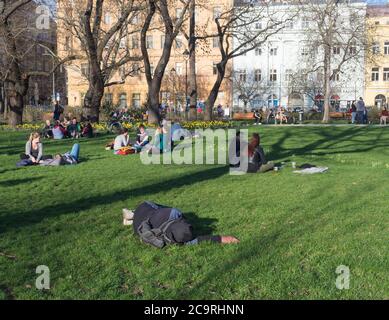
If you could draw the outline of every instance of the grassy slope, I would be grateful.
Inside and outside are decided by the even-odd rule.
[[[174,299],[240,299],[389,298],[388,256],[389,230],[388,201],[389,131],[382,128],[257,128],[262,134],[265,147],[271,159],[313,163],[331,167],[327,174],[312,176],[295,176],[289,167],[278,173],[262,175],[230,176],[227,169],[219,166],[143,166],[138,156],[116,157],[103,149],[106,138],[81,142],[82,156],[86,161],[75,167],[46,168],[34,167],[16,170],[14,164],[24,145],[25,133],[0,133],[0,251],[16,255],[17,259],[13,260],[0,256],[0,298],[37,299],[45,298]],[[122,226],[121,210],[124,206],[132,208],[146,199],[182,208],[200,233],[231,234],[241,238],[241,244],[234,246],[203,245],[191,247],[173,247],[160,251],[140,244],[129,229]],[[35,289],[35,268],[42,264],[49,266],[51,273],[51,290],[43,293]],[[351,290],[338,291],[335,286],[335,268],[343,263],[351,268]],[[63,152],[70,148],[71,142],[45,142],[47,153]]]

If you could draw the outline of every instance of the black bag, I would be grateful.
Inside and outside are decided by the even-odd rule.
[[[175,219],[169,220],[164,223],[158,228],[153,229],[151,224],[150,219],[145,220],[139,227],[137,231],[142,241],[153,246],[162,249],[167,245],[175,242],[171,239],[170,239],[167,233],[168,228],[174,223],[181,222],[184,218]]]

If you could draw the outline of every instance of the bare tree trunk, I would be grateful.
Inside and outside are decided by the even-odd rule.
[[[331,90],[330,86],[331,68],[331,60],[330,62],[331,48],[327,45],[325,49],[324,68],[324,113],[322,122],[324,123],[328,123],[330,119],[330,98]]]
[[[155,86],[151,85],[150,87],[149,85],[148,96],[148,120],[149,124],[158,124],[162,120],[161,117],[159,110],[159,105],[160,101],[159,96],[160,89],[156,88]]]
[[[104,95],[104,81],[99,68],[95,66],[91,71],[89,83],[89,87],[84,99],[83,116],[93,122],[99,122],[99,118],[101,102]]]
[[[205,103],[206,108],[205,115],[205,120],[210,122],[213,118],[213,111],[214,105],[217,99],[221,85],[224,79],[226,70],[226,65],[227,63],[223,61],[217,65],[218,74],[215,82],[207,99]]]
[[[20,95],[16,90],[15,92],[15,96],[13,96],[10,100],[10,106],[9,104],[10,109],[10,113],[9,117],[8,122],[11,127],[15,127],[18,125],[22,124],[23,113],[24,105],[24,100],[22,95]]]
[[[198,95],[197,88],[196,65],[196,46],[195,27],[196,23],[195,14],[196,1],[193,0],[189,8],[190,19],[189,34],[189,54],[190,52],[189,61],[190,68],[189,77],[189,83],[190,101],[189,120],[194,122],[197,118],[197,105]]]

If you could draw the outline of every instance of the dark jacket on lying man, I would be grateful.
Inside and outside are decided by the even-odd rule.
[[[161,248],[169,244],[178,244],[193,245],[205,241],[209,241],[221,243],[221,236],[201,236],[196,238],[193,234],[193,227],[187,221],[182,213],[177,209],[159,205],[149,201],[147,201],[138,206],[138,207],[134,212],[134,231],[136,235],[140,236],[143,241],[156,247]]]

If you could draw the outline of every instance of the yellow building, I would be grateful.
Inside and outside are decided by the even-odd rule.
[[[372,51],[368,56],[366,64],[365,98],[365,101],[368,106],[376,106],[380,108],[387,105],[389,102],[389,5],[383,6],[374,6],[368,8],[368,24],[372,25],[374,30],[370,40],[372,43]]]
[[[179,106],[185,106],[186,73],[189,64],[184,53],[188,47],[188,41],[181,33],[177,38],[172,50],[169,65],[166,71],[161,90],[161,102]],[[126,78],[125,83],[106,88],[103,104],[109,103],[123,107],[140,107],[146,103],[148,90],[145,76],[142,72],[143,63],[141,60],[137,66],[140,70],[138,75]],[[198,97],[200,102],[206,100],[216,78],[215,63],[220,62],[220,55],[218,45],[212,38],[198,43],[197,48],[197,65]],[[68,94],[67,101],[69,106],[82,106],[83,98],[88,88],[87,81],[84,75],[88,72],[88,61],[76,60],[67,65],[67,88]],[[210,0],[206,1],[198,0],[203,4],[196,7],[196,25],[205,26],[209,35],[215,28],[214,17],[232,6],[233,0]],[[84,54],[79,50],[81,46],[59,21],[59,32],[58,41],[59,55],[64,58],[71,52],[75,54]],[[161,55],[164,39],[163,33],[158,30],[150,31],[147,39],[150,58],[155,67]],[[231,83],[226,79],[220,91],[216,104],[231,105],[232,95],[230,87]],[[133,33],[128,35],[123,46],[132,50],[133,54],[140,54],[140,34]],[[103,13],[103,27],[108,29],[115,21],[114,15],[107,10]],[[112,79],[112,81],[120,80],[120,70]],[[59,14],[65,14],[61,9],[59,4]],[[133,21],[140,25],[142,21]],[[180,10],[178,5],[176,11]]]

